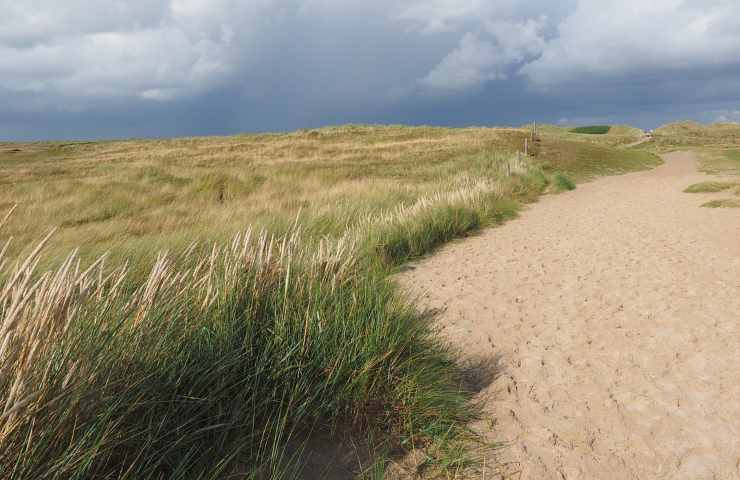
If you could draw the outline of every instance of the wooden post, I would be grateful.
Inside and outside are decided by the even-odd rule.
[[[528,140],[529,139],[525,138],[524,147],[524,155],[527,156],[528,156]]]

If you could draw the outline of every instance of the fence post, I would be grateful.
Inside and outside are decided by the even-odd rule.
[[[529,139],[525,138],[524,145],[524,155],[527,156],[528,156],[528,140]]]

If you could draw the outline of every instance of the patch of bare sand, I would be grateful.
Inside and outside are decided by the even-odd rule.
[[[688,185],[709,179],[696,171],[694,154],[688,153],[665,154],[666,164],[651,171],[606,178],[580,186],[575,192],[546,197],[523,213],[522,218],[447,247],[398,277],[401,282],[423,307],[440,309],[439,321],[452,342],[470,357],[501,355],[501,376],[481,393],[487,399],[487,418],[481,427],[492,440],[511,443],[496,459],[506,465],[507,479],[740,479],[740,210],[700,208],[712,195],[683,194]]]

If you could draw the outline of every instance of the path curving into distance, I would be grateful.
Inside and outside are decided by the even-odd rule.
[[[665,164],[650,171],[605,178],[578,187],[577,191],[544,197],[517,220],[446,247],[399,276],[399,281],[423,308],[440,309],[438,319],[447,337],[467,356],[474,358],[499,356],[499,377],[479,394],[486,399],[487,417],[481,426],[490,440],[510,442],[497,456],[511,479],[740,479],[740,210],[699,207],[718,194],[683,194],[687,185],[712,179],[696,171],[695,155],[683,152],[664,155]]]

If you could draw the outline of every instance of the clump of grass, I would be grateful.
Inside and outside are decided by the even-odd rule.
[[[683,191],[689,193],[710,193],[719,192],[730,189],[738,184],[735,182],[728,182],[711,181],[707,182],[703,182],[691,185]]]
[[[421,198],[409,207],[400,207],[377,218],[372,228],[368,228],[367,244],[375,257],[379,259],[382,265],[391,266],[398,265],[410,259],[428,253],[438,246],[452,239],[461,237],[480,228],[500,223],[516,216],[519,209],[517,200],[530,201],[544,191],[547,183],[541,171],[526,164],[516,157],[500,156],[489,158],[490,168],[497,172],[477,180],[470,180],[456,190]]]
[[[36,272],[43,243],[20,263],[4,257],[7,247],[0,249],[0,390],[0,477],[10,479],[51,478],[220,478],[237,474],[252,478],[278,478],[299,461],[285,446],[299,442],[314,430],[353,425],[380,432],[400,445],[422,445],[439,435],[461,432],[472,414],[457,368],[426,322],[398,297],[387,278],[358,270],[357,254],[349,240],[322,244],[316,249],[304,248],[297,230],[282,239],[247,231],[226,244],[203,248],[194,245],[177,256],[161,255],[143,282],[131,277],[126,266],[106,270],[103,258],[84,271],[75,252],[56,271]]]
[[[553,184],[555,185],[556,191],[562,192],[563,191],[570,191],[576,189],[576,184],[568,177],[564,174],[560,173],[556,173],[553,178]]]
[[[482,227],[502,222],[515,216],[520,208],[517,202],[496,195],[492,192],[482,193],[469,204],[444,200],[433,203],[427,207],[423,201],[413,207],[421,207],[417,213],[405,221],[388,220],[374,229],[368,241],[374,250],[374,253],[383,265],[391,266],[400,265],[408,260],[428,253],[452,239],[462,237]]]
[[[587,134],[597,135],[601,135],[609,133],[611,126],[603,125],[597,125],[595,126],[587,126],[577,127],[570,130],[572,133]]]
[[[714,200],[703,204],[702,207],[713,208],[740,208],[740,200],[734,199],[723,199],[719,200]]]

